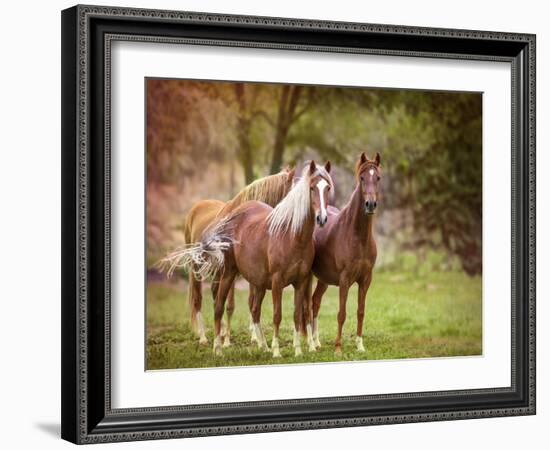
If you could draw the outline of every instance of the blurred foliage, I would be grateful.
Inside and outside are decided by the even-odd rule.
[[[446,255],[445,266],[455,267],[457,257],[463,270],[470,275],[481,273],[482,185],[482,95],[477,93],[330,87],[150,79],[147,83],[147,126],[148,238],[155,248],[170,246],[179,238],[172,233],[166,238],[166,229],[176,230],[191,202],[210,196],[225,200],[256,178],[277,172],[284,164],[298,164],[309,158],[331,159],[336,187],[335,205],[342,206],[347,200],[354,185],[353,168],[358,155],[364,150],[371,157],[377,151],[381,153],[383,174],[380,222],[377,229],[384,238],[395,221],[383,219],[385,213],[399,212],[401,227],[392,236],[392,258],[402,251],[405,259],[409,253]],[[216,173],[215,177],[205,177],[207,171]],[[205,184],[211,178],[216,185]],[[395,258],[387,264],[398,264]],[[169,205],[161,208],[159,202]]]

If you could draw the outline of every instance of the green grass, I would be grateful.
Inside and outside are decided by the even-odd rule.
[[[209,342],[208,346],[201,346],[189,323],[187,288],[183,282],[171,283],[149,282],[147,290],[147,369],[159,369],[299,363],[476,355],[482,352],[482,321],[481,278],[468,276],[457,272],[437,272],[421,277],[400,273],[382,273],[375,274],[368,296],[363,335],[366,353],[356,353],[354,341],[356,326],[357,288],[351,288],[348,298],[346,322],[344,326],[342,356],[335,356],[334,345],[337,325],[338,289],[331,286],[323,298],[319,319],[321,350],[308,354],[305,338],[302,342],[303,356],[295,358],[292,345],[293,327],[293,289],[289,287],[284,290],[283,317],[280,333],[281,358],[273,359],[270,353],[261,352],[256,346],[251,344],[248,329],[248,290],[236,289],[236,306],[232,324],[232,347],[224,348],[223,357],[215,356],[212,351],[213,306],[209,289],[203,288],[203,311]],[[270,345],[272,335],[272,306],[269,290],[262,307],[262,327]]]

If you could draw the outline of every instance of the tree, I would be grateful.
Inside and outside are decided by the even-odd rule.
[[[272,174],[279,172],[283,164],[283,156],[290,128],[307,110],[311,105],[314,91],[312,87],[308,87],[303,106],[299,108],[300,97],[304,97],[303,92],[305,87],[297,85],[283,85],[280,90],[280,94],[278,100],[277,117],[274,123],[274,141],[270,172]]]
[[[398,96],[405,108],[407,119],[396,130],[391,143],[398,147],[397,141],[409,148],[406,163],[396,166],[399,180],[406,180],[407,186],[401,199],[413,207],[417,245],[424,245],[428,242],[433,242],[431,235],[435,232],[439,232],[442,246],[450,253],[458,256],[465,272],[472,275],[481,273],[482,267],[481,249],[482,213],[482,136],[481,117],[482,100],[480,94],[432,92],[428,94],[420,92],[404,91]],[[423,145],[415,144],[414,140],[423,134],[425,138],[417,140]]]
[[[254,163],[252,150],[250,140],[250,133],[253,116],[251,109],[255,95],[249,92],[248,97],[246,94],[247,89],[244,83],[234,83],[235,97],[238,105],[237,124],[237,131],[238,145],[237,154],[244,171],[245,179],[245,183],[249,184],[255,179],[254,170]],[[252,90],[249,87],[248,91]]]

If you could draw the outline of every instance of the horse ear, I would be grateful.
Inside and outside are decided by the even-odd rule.
[[[324,166],[326,171],[328,172],[326,173],[330,173],[331,167],[331,162],[329,161],[327,161]]]
[[[311,160],[309,167],[309,174],[312,175],[315,173],[316,169],[316,164],[314,160]]]
[[[380,155],[377,151],[375,158],[375,162],[377,166],[380,166]]]
[[[366,156],[364,152],[363,152],[360,157],[355,166],[356,176],[359,176],[359,171],[361,167],[368,159]]]

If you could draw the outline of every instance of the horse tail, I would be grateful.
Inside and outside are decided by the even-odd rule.
[[[213,224],[210,228],[206,230],[200,242],[194,243],[187,243],[183,246],[176,249],[160,260],[158,264],[161,270],[165,271],[170,278],[175,270],[182,267],[193,273],[194,277],[200,281],[208,279],[213,277],[223,268],[225,259],[225,252],[230,249],[234,242],[231,231],[232,231],[231,221],[234,217],[230,215]]]
[[[195,285],[199,282],[196,278],[194,274],[193,270],[188,270],[188,303],[189,307],[190,319],[191,326],[193,330],[197,331],[198,327],[197,320],[197,315],[199,311],[197,307],[197,303],[194,295]],[[184,245],[192,244],[192,233],[191,228],[192,220],[192,216],[190,213],[186,218],[184,225]]]

